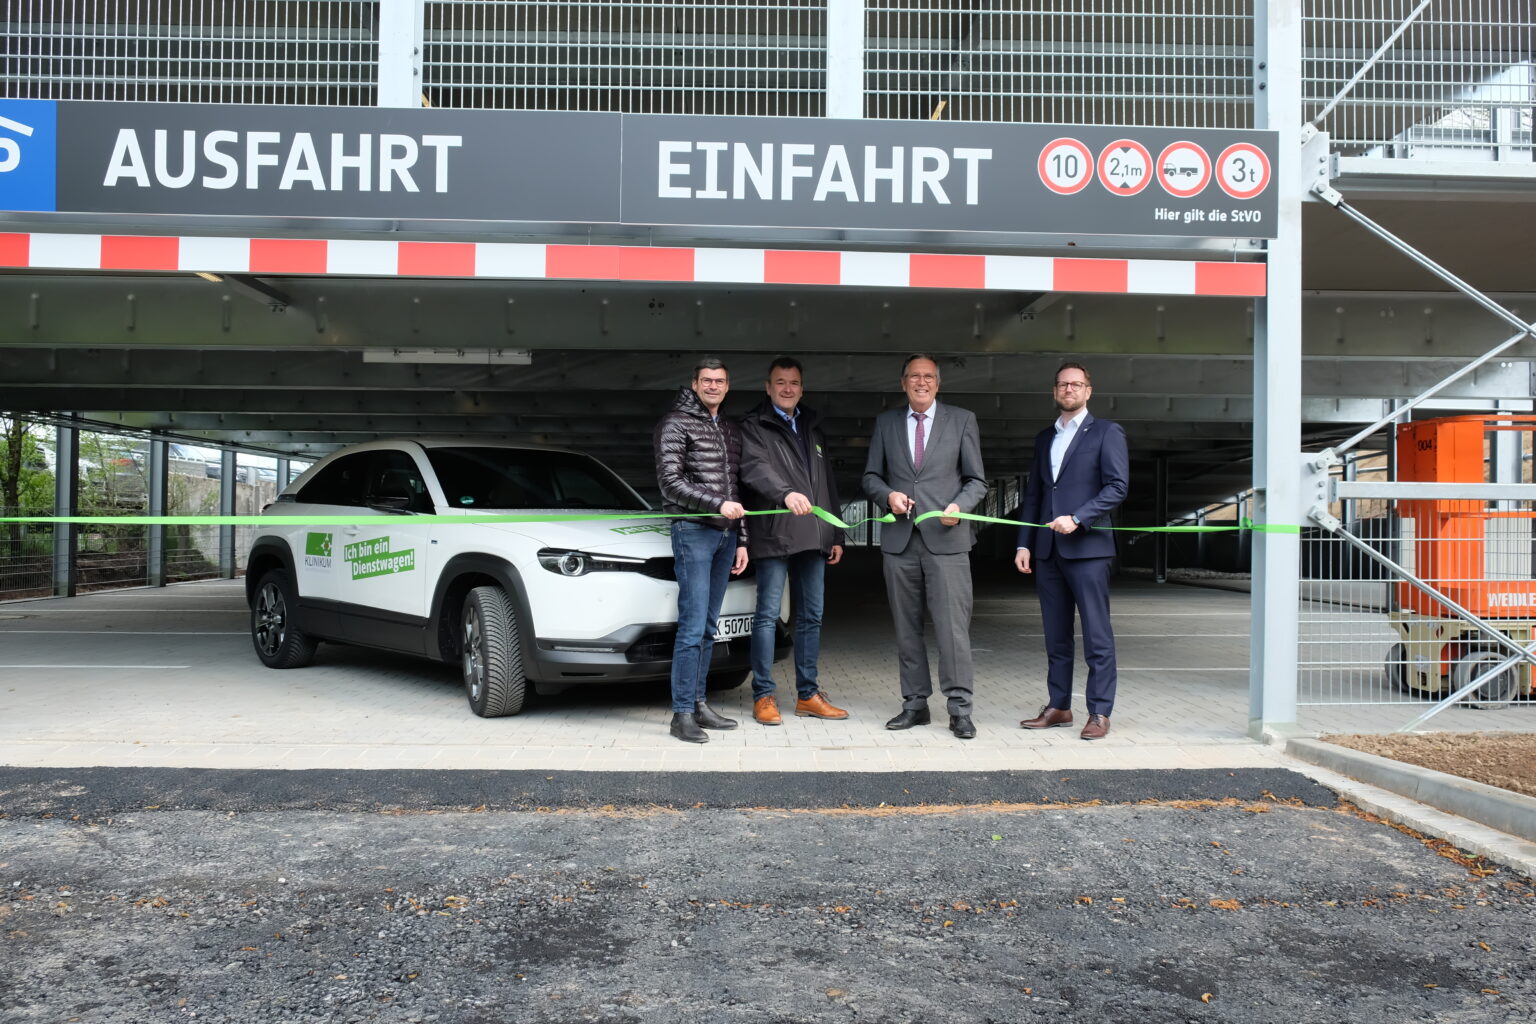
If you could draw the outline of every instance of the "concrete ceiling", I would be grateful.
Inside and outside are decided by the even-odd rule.
[[[1016,475],[1028,465],[1034,435],[1051,417],[1047,387],[1060,360],[1081,359],[1095,374],[1094,412],[1125,422],[1134,450],[1133,504],[1150,502],[1154,460],[1168,458],[1174,512],[1232,495],[1251,483],[1253,313],[1248,300],[987,292],[351,278],[276,278],[214,284],[191,276],[11,271],[0,275],[0,410],[80,413],[103,423],[311,456],[352,441],[392,435],[483,435],[589,449],[642,486],[651,479],[650,429],[703,352],[724,356],[735,373],[727,412],[743,413],[760,399],[762,372],[775,354],[795,354],[807,364],[807,402],[827,414],[832,453],[845,491],[855,493],[873,417],[899,401],[897,378],[902,354],[926,350],[941,358],[944,399],[978,412],[988,470],[996,479]],[[1306,209],[1303,414],[1308,447],[1319,447],[1381,416],[1387,400],[1410,398],[1509,336],[1505,326],[1328,208]],[[1425,196],[1376,197],[1361,208],[1470,280],[1517,307],[1535,305],[1532,195],[1439,202]],[[1441,395],[1469,410],[1532,396],[1528,366],[1536,346],[1521,345]],[[464,349],[465,363],[365,363],[363,350]],[[527,350],[531,365],[485,365],[485,350]]]

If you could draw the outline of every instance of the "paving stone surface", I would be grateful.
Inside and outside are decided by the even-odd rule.
[[[1113,595],[1121,680],[1111,736],[1084,744],[1074,728],[1026,732],[1017,725],[1043,703],[1045,662],[1038,607],[1029,582],[985,566],[978,571],[972,635],[976,667],[976,740],[958,741],[944,727],[942,697],[934,700],[935,725],[894,733],[882,726],[900,708],[890,619],[873,552],[861,552],[831,572],[821,668],[822,687],[853,715],[841,723],[786,716],[784,726],[767,729],[751,721],[749,687],[715,695],[715,708],[743,722],[697,747],[669,738],[666,684],[590,687],[539,700],[524,714],[508,719],[478,720],[466,708],[455,667],[327,643],[309,668],[279,672],[261,667],[250,648],[242,581],[220,581],[0,605],[0,762],[20,766],[100,765],[235,768],[540,768],[597,771],[925,771],[1257,767],[1278,764],[1280,755],[1248,738],[1250,600],[1245,592],[1125,581]],[[1301,708],[1300,725],[1311,732],[1378,732],[1398,728],[1423,706],[1399,701]],[[1434,728],[1536,730],[1536,707],[1526,704],[1495,713],[1455,708],[1435,719]],[[1360,665],[1379,661],[1389,639],[1380,622],[1356,617]],[[1334,646],[1342,628],[1338,616],[1310,608],[1303,629],[1324,630]],[[777,664],[780,693],[793,695],[791,664]],[[1391,700],[1370,684],[1356,698]]]

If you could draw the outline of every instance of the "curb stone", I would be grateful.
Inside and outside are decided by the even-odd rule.
[[[1341,787],[1343,794],[1368,811],[1446,839],[1471,852],[1480,853],[1536,878],[1536,799],[1455,776],[1309,738],[1292,737],[1284,743],[1285,754],[1343,777],[1340,781],[1365,784]],[[1323,784],[1333,786],[1328,778],[1315,776]]]

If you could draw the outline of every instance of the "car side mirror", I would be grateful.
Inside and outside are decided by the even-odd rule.
[[[408,513],[411,500],[409,496],[396,496],[380,495],[369,498],[367,507],[372,510],[384,512],[403,514]]]

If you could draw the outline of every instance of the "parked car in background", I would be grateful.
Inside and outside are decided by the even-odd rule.
[[[348,527],[275,524],[257,527],[247,563],[246,589],[251,609],[251,634],[258,658],[271,668],[307,665],[321,641],[369,646],[459,664],[468,703],[477,716],[518,714],[531,690],[556,691],[574,684],[667,680],[676,628],[676,593],[668,520],[662,518],[570,520],[492,524],[454,523],[469,514],[497,513],[558,516],[644,513],[650,506],[600,461],[575,451],[464,442],[404,439],[366,443],[337,451],[305,471],[264,511],[271,516],[358,516],[363,522]],[[732,579],[722,606],[709,680],[713,687],[738,686],[747,679],[755,590],[751,578]]]

